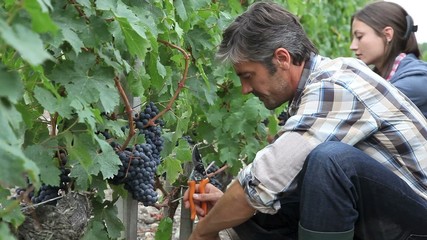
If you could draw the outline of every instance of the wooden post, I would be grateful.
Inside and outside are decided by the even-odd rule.
[[[181,207],[180,228],[180,236],[179,240],[187,240],[189,237],[192,231],[193,227],[193,221],[191,220],[190,211],[184,207],[184,203],[181,199]],[[193,167],[192,163],[188,162],[184,164],[184,171],[183,171],[186,176],[189,176]],[[187,188],[181,188],[182,193],[180,195],[184,195],[184,193]]]
[[[137,230],[138,208],[138,203],[135,199],[134,201],[130,195],[129,197],[125,199],[121,198],[116,202],[116,205],[118,209],[118,216],[121,220],[125,228],[123,233],[122,231],[122,238],[125,239],[137,239]]]
[[[121,236],[125,239],[137,239],[137,235],[138,231],[137,227],[138,213],[138,201],[134,200],[129,193],[128,198],[124,199],[121,198],[117,201],[116,205],[118,209],[118,217],[124,225],[125,229]],[[140,99],[135,97],[131,97],[127,96],[130,104],[136,112],[140,111]]]

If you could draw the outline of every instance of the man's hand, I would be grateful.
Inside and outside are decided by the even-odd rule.
[[[211,199],[208,203],[209,207],[212,207],[207,215],[197,223],[189,239],[190,240],[213,240],[218,239],[218,235],[220,231],[229,228],[234,227],[246,221],[254,215],[255,209],[249,203],[246,197],[244,190],[238,181],[234,181],[226,191],[224,194],[212,185],[207,185],[206,190],[206,194],[203,195],[205,199]],[[186,194],[184,199],[188,201],[188,197]],[[199,211],[202,211],[199,205]]]
[[[201,202],[207,202],[208,210],[209,211],[223,195],[223,192],[210,183],[208,183],[205,187],[205,193],[203,194],[198,194],[199,188],[199,184],[196,185],[196,194],[193,195],[193,199],[195,200],[196,211],[199,218],[200,219],[201,219],[207,214],[202,210],[201,206]],[[188,195],[189,193],[188,188],[184,194],[183,201],[184,199],[185,208],[190,208],[189,197]]]

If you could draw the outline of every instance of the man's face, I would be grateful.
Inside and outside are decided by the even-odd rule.
[[[258,97],[264,104],[266,108],[271,110],[276,108],[291,99],[293,95],[293,91],[290,86],[289,81],[290,76],[288,72],[278,68],[275,74],[271,75],[266,67],[260,63],[256,62],[242,62],[234,65],[235,72],[239,77],[241,82],[243,95],[251,93]]]

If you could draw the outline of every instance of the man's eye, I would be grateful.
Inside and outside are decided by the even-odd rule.
[[[243,79],[247,80],[251,78],[252,75],[250,74],[244,74],[243,76],[242,74],[242,79]]]

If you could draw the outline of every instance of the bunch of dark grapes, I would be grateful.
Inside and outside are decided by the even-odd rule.
[[[222,189],[223,185],[222,184],[218,179],[218,176],[214,176],[216,175],[213,176],[209,178],[209,182],[219,189]],[[213,164],[208,167],[210,168],[205,169],[207,175],[216,172],[219,168],[217,165]],[[188,142],[190,146],[194,146],[195,142],[189,135],[185,135],[181,137]]]
[[[286,111],[282,111],[279,115],[278,118],[279,122],[278,125],[281,126],[285,125],[285,124],[289,117],[287,112]]]
[[[222,189],[222,183],[218,180],[216,176],[213,176],[209,178],[209,182],[219,189]],[[214,164],[215,165],[210,166],[206,171],[207,174],[210,174],[215,172],[220,168]]]
[[[163,148],[162,127],[164,125],[162,120],[155,120],[155,126],[148,126],[149,120],[156,116],[159,112],[158,108],[151,101],[142,112],[136,115],[134,119],[136,127],[139,131],[140,134],[144,134],[145,139],[145,143],[135,145],[131,148],[127,148],[122,151],[116,151],[122,163],[118,172],[111,181],[112,184],[124,184],[124,188],[132,195],[132,198],[142,203],[146,206],[154,205],[158,201],[158,196],[155,190],[155,179],[157,167],[161,161],[161,152]]]
[[[147,126],[150,119],[156,116],[159,112],[158,108],[154,105],[151,101],[139,115],[135,117],[135,125],[139,130],[140,134],[144,134],[145,139],[147,144],[153,145],[153,153],[158,161],[158,165],[160,162],[160,154],[163,148],[164,141],[162,137],[162,128],[164,124],[163,120],[157,119],[155,121],[155,126]]]
[[[153,149],[152,145],[145,143],[135,145],[132,149],[128,148],[123,151],[117,152],[118,156],[122,163],[118,172],[111,181],[114,184],[124,184],[124,188],[131,194],[133,199],[143,203],[145,206],[152,205],[157,201],[157,193],[154,186],[155,182],[154,178],[156,173],[158,160],[156,158],[153,153]]]
[[[60,150],[58,155],[58,151],[56,157],[59,161],[59,168],[61,172],[59,176],[60,180],[59,186],[53,186],[42,183],[40,188],[36,193],[34,190],[29,193],[28,196],[33,204],[50,201],[46,203],[54,205],[56,204],[57,200],[49,201],[49,200],[56,198],[60,196],[60,191],[67,192],[68,190],[68,185],[71,181],[69,176],[70,172],[70,169],[65,167],[68,161],[68,157],[65,151]],[[26,191],[26,188],[17,188],[15,191],[17,196],[16,197],[20,196],[22,194]],[[32,185],[27,178],[28,188],[32,186]]]

